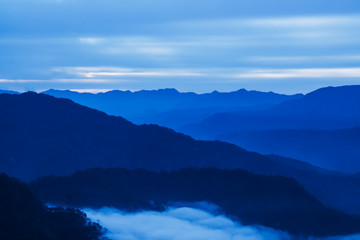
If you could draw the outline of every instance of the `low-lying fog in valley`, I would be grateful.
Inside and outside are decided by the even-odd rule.
[[[286,233],[273,229],[260,226],[245,226],[233,221],[225,216],[211,213],[205,210],[187,207],[180,207],[178,208],[169,208],[166,212],[146,211],[131,213],[127,213],[113,208],[91,209],[83,209],[91,220],[99,223],[108,230],[107,237],[116,240],[185,240],[247,240],[290,240],[295,238]],[[360,235],[353,235],[349,236],[324,238],[309,238],[305,240],[355,240],[360,239]]]
[[[273,230],[269,228],[244,226],[234,222],[222,215],[214,215],[203,210],[186,207],[170,208],[166,212],[147,211],[132,213],[127,213],[111,208],[103,208],[98,210],[88,209],[84,210],[90,219],[98,222],[109,231],[108,237],[114,240],[136,240],[140,239],[155,240],[165,239],[184,240],[207,240],[211,239],[216,240],[253,240],[272,239],[274,240],[291,239],[287,234]]]

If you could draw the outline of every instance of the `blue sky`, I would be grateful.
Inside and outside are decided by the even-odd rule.
[[[143,89],[176,88],[181,91],[209,92],[214,90],[230,91],[242,88],[286,93],[307,92],[323,86],[336,85],[360,84],[360,2],[356,0],[328,1],[320,0],[180,0],[141,0],[133,1],[111,0],[0,0],[0,89],[24,91],[28,90],[41,91],[51,88],[60,89],[73,89],[85,91],[96,91],[112,89],[125,89],[136,90]]]

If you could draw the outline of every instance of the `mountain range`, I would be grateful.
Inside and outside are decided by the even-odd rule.
[[[51,89],[42,93],[57,97],[70,99],[79,104],[100,110],[110,115],[121,116],[132,122],[140,124],[145,123],[150,123],[157,124],[172,128],[177,128],[186,124],[194,123],[219,112],[237,111],[248,109],[263,109],[285,101],[300,98],[303,94],[289,95],[279,94],[271,92],[248,91],[244,89],[232,92],[219,92],[215,91],[210,93],[198,94],[191,92],[181,93],[174,89],[145,90],[132,92],[116,90],[103,93],[91,94],[93,93],[80,93],[73,91],[66,90],[64,91]]]
[[[186,167],[217,167],[228,168],[242,166],[249,168],[257,167],[266,169],[268,165],[275,166],[279,164],[259,154],[250,152],[231,144],[217,141],[197,141],[183,134],[177,133],[170,129],[153,125],[135,125],[121,117],[110,116],[102,112],[82,106],[66,99],[59,99],[43,94],[30,92],[18,95],[0,94],[0,132],[1,163],[0,169],[22,179],[27,180],[50,174],[69,174],[77,170],[92,167],[117,167],[136,168],[140,167],[152,170],[168,170]]]
[[[344,172],[355,173],[360,171],[360,148],[360,127],[353,128],[332,130],[312,129],[283,129],[277,130],[237,131],[219,135],[213,138],[216,139],[236,144],[243,147],[248,150],[266,154],[274,153],[307,162],[330,169]]]
[[[316,90],[298,99],[284,102],[270,108],[258,111],[246,111],[222,113],[218,113],[195,124],[185,126],[178,130],[199,139],[220,140],[232,142],[249,150],[269,154],[278,154],[308,162],[315,165],[332,170],[356,173],[360,171],[360,165],[357,160],[359,156],[358,144],[360,136],[358,129],[360,125],[360,86],[344,86],[340,87],[329,87]]]
[[[205,138],[212,136],[240,130],[258,130],[281,129],[335,129],[357,127],[360,123],[360,86],[345,86],[341,87],[332,87],[322,88],[307,94],[301,98],[284,102],[269,108],[259,111],[253,110],[224,113],[218,113],[198,123],[182,127],[181,130],[199,138]]]
[[[214,167],[225,169],[241,168],[255,173],[287,176],[295,178],[308,191],[326,205],[350,213],[360,213],[360,194],[358,190],[360,186],[360,176],[352,175],[325,170],[296,160],[274,156],[267,156],[245,150],[235,145],[218,141],[197,141],[190,137],[167,128],[151,125],[136,125],[120,117],[110,116],[102,112],[79,105],[67,99],[60,99],[43,94],[30,92],[18,95],[4,94],[0,95],[0,159],[0,170],[9,174],[28,181],[39,177],[53,174],[60,175],[68,175],[77,170],[99,167],[109,168],[116,167],[121,167],[129,169],[142,168],[155,171],[170,170],[193,167],[201,168]]]
[[[78,103],[104,111],[112,115],[122,116],[136,123],[156,124],[172,128],[198,139],[227,141],[249,150],[266,154],[276,154],[301,160],[326,169],[353,173],[360,172],[360,165],[356,160],[359,156],[358,148],[355,143],[359,137],[356,130],[360,125],[360,111],[357,107],[360,103],[360,86],[355,86],[330,87],[322,88],[306,94],[286,95],[269,92],[247,91],[243,89],[233,92],[226,93],[214,92],[205,94],[181,93],[173,89],[165,89],[133,92],[127,91],[113,91],[95,94],[69,91],[51,90],[44,92],[51,95],[71,99]]]
[[[99,208],[107,206],[129,211],[150,210],[163,211],[168,206],[185,206],[199,202],[209,202],[220,207],[219,211],[247,225],[261,225],[286,231],[297,236],[324,236],[353,234],[360,230],[360,216],[351,216],[325,207],[320,202],[310,195],[294,179],[277,176],[270,176],[258,175],[242,170],[222,170],[211,168],[213,169],[185,169],[167,172],[152,172],[144,170],[108,169],[92,169],[79,172],[67,177],[59,177],[53,176],[40,178],[29,184],[30,189],[42,200],[53,204],[89,208]]]

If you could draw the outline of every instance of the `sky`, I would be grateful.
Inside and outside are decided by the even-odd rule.
[[[132,90],[168,88],[175,88],[180,91],[209,92],[214,90],[223,91],[232,91],[242,88],[250,90],[271,91],[282,93],[305,93],[321,87],[360,84],[360,0],[329,1],[325,0],[148,0],[127,1],[114,0],[0,0],[0,89],[22,91],[41,91],[49,89],[67,89],[96,92],[113,89]]]

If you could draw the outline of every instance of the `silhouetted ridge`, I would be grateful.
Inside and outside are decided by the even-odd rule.
[[[0,90],[0,94],[19,94],[19,92],[7,90]]]
[[[108,169],[90,169],[82,172],[78,172],[68,177],[59,177],[53,176],[41,178],[30,184],[30,188],[37,196],[45,201],[60,204],[64,204],[77,207],[94,207],[111,206],[130,211],[137,211],[146,209],[157,210],[164,210],[164,206],[174,204],[186,206],[187,203],[206,201],[216,204],[229,216],[235,217],[245,224],[259,224],[287,231],[293,234],[317,236],[342,235],[360,232],[360,217],[352,216],[326,208],[319,202],[311,196],[293,179],[277,176],[266,176],[253,174],[242,170],[196,169],[186,169],[168,172],[151,172],[144,170]]]
[[[140,124],[147,123],[152,123],[174,128],[199,121],[217,112],[230,111],[248,109],[261,109],[283,102],[287,100],[301,98],[301,94],[291,96],[269,92],[248,91],[244,89],[232,92],[222,92],[214,91],[210,93],[198,94],[191,92],[179,92],[175,89],[161,89],[157,90],[143,90],[134,92],[115,90],[104,93],[99,93],[95,94],[56,90],[50,90],[43,92],[56,97],[62,97],[71,99],[80,104],[100,110],[112,115],[121,116],[126,118],[133,122]]]
[[[73,240],[93,240],[100,239],[102,232],[101,227],[97,224],[89,222],[85,214],[78,210],[73,209],[53,208],[45,208],[40,201],[36,199],[26,186],[14,178],[10,178],[4,174],[0,174],[0,239],[9,240],[62,240],[66,239]]]
[[[341,87],[332,87],[322,88],[308,94],[300,98],[288,100],[266,109],[253,109],[246,111],[219,112],[197,123],[191,124],[178,129],[183,132],[199,139],[213,139],[218,135],[225,134],[236,131],[286,129],[335,129],[355,127],[360,126],[360,86],[345,86]]]
[[[360,186],[360,177],[353,176],[331,172],[295,161],[291,159],[264,156],[256,153],[249,152],[235,145],[217,141],[198,141],[170,129],[152,125],[145,125],[137,126],[120,117],[109,116],[101,112],[76,104],[69,100],[59,99],[42,94],[28,93],[20,95],[0,94],[0,170],[24,180],[31,180],[41,176],[54,174],[59,175],[66,175],[78,170],[96,167],[103,167],[143,168],[156,171],[178,169],[192,167],[240,168],[261,174],[273,174],[294,177],[313,195],[327,205],[352,213],[360,213],[360,194],[358,190]]]
[[[221,142],[211,142],[197,141],[187,136],[177,133],[170,129],[152,125],[145,125],[137,126],[120,117],[109,116],[99,111],[84,107],[66,99],[59,99],[43,94],[30,92],[19,95],[0,95],[0,142],[1,156],[0,170],[23,179],[29,179],[48,174],[69,174],[77,170],[92,167],[117,167],[136,168],[140,167],[155,170],[176,169],[186,167],[219,167],[223,168],[261,166],[261,168],[276,167],[276,163],[259,154],[248,152],[234,145]]]
[[[360,170],[360,162],[357,160],[360,159],[360,127],[355,128],[334,130],[304,129],[289,129],[273,130],[251,131],[238,131],[220,135],[215,138],[239,145],[247,149],[265,154],[273,153],[288,157],[295,158],[299,160],[305,161],[315,165],[336,171],[340,171],[353,173]]]
[[[360,86],[343,86],[341,87],[327,87],[316,90],[298,99],[286,101],[266,110],[258,111],[247,111],[218,113],[196,124],[190,125],[179,130],[195,138],[207,140],[221,140],[233,143],[252,151],[268,154],[277,154],[305,161],[320,167],[336,171],[342,171],[351,173],[360,171],[360,164],[357,160],[360,156],[359,146],[360,138],[359,132],[360,120]]]

